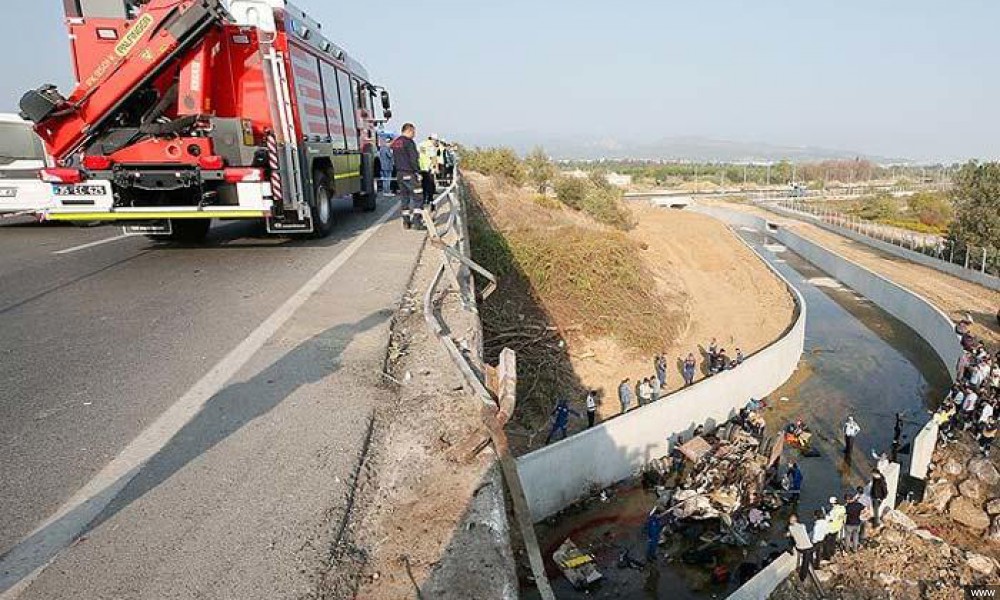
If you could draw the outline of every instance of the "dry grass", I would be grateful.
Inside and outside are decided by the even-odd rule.
[[[641,246],[620,231],[597,222],[581,212],[539,201],[538,194],[495,178],[469,173],[466,178],[474,201],[470,211],[470,228],[474,259],[499,277],[500,289],[481,306],[487,360],[494,361],[505,346],[518,353],[518,403],[510,431],[515,452],[525,451],[535,444],[534,436],[544,428],[557,397],[581,399],[585,390],[574,368],[569,349],[583,340],[605,338],[615,340],[624,352],[650,356],[661,349],[664,337],[673,337],[686,323],[671,321],[669,302],[651,283],[653,275],[640,257]]]
[[[565,333],[591,338],[611,337],[628,349],[648,355],[660,350],[664,337],[676,334],[661,317],[671,311],[668,300],[651,285],[653,275],[640,257],[643,248],[616,229],[599,224],[584,215],[550,208],[522,190],[473,174],[469,178],[488,217],[488,227],[479,227],[474,234],[475,253],[486,265],[502,276],[521,275],[540,306]]]

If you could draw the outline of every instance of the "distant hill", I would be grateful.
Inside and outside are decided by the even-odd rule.
[[[784,160],[796,162],[859,158],[882,164],[898,164],[914,162],[907,159],[875,156],[860,152],[808,146],[804,147],[786,146],[755,142],[728,141],[699,137],[673,137],[652,141],[625,140],[612,138],[588,138],[581,136],[541,136],[526,133],[522,134],[487,135],[472,135],[461,138],[463,142],[471,145],[490,146],[499,145],[511,147],[523,154],[539,144],[555,159],[569,159],[588,160],[611,159],[668,160],[708,162],[770,162]]]

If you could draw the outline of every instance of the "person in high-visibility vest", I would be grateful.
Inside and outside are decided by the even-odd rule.
[[[425,205],[429,205],[433,201],[436,194],[436,184],[434,174],[436,169],[438,148],[437,138],[436,134],[432,134],[429,138],[419,145],[420,155],[421,183]]]

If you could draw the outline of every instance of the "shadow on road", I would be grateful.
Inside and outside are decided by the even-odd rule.
[[[248,380],[231,383],[208,400],[197,415],[181,429],[143,465],[133,470],[63,516],[25,539],[0,558],[0,594],[50,561],[63,549],[85,534],[101,525],[157,487],[194,460],[203,455],[256,419],[266,415],[301,387],[318,382],[339,370],[341,355],[357,336],[387,321],[392,311],[382,310],[371,314],[357,322],[335,326],[304,342]]]

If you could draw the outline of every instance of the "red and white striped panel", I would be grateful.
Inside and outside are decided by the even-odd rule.
[[[295,85],[297,102],[304,135],[311,137],[318,136],[324,139],[330,135],[327,120],[326,110],[324,104],[317,59],[303,50],[291,45],[291,59]]]

